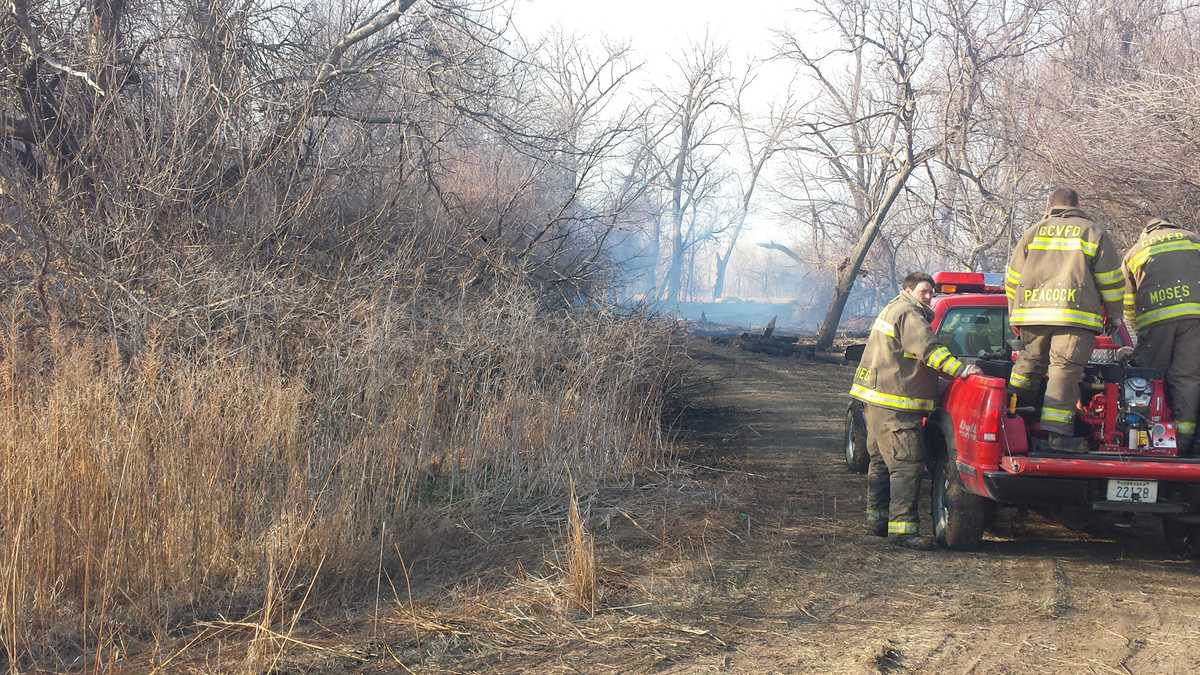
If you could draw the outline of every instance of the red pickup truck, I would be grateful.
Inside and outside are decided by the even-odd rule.
[[[1166,401],[1161,372],[1120,364],[1113,340],[1100,336],[1082,383],[1075,432],[1089,441],[1087,453],[1059,453],[1043,449],[1036,408],[1017,408],[1005,389],[1014,358],[1001,276],[972,273],[936,273],[932,329],[957,357],[974,360],[984,374],[944,382],[939,407],[926,419],[926,439],[930,457],[932,523],[936,541],[948,549],[976,549],[997,505],[1025,506],[1048,512],[1063,509],[1152,514],[1161,517],[1166,543],[1176,554],[1200,558],[1200,458],[1181,457],[1175,443],[1175,429]],[[846,415],[845,459],[851,471],[864,472],[868,463],[861,401],[852,400]],[[848,360],[861,357],[861,346],[847,348]]]

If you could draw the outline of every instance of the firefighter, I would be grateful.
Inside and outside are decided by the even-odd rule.
[[[1074,416],[1079,397],[1079,384],[1098,332],[1117,333],[1122,312],[1123,282],[1119,259],[1109,234],[1078,208],[1078,194],[1072,189],[1055,189],[1049,197],[1047,215],[1023,234],[1009,259],[1005,284],[1011,326],[1025,346],[1012,370],[1009,383],[1021,401],[1032,402],[1044,378],[1045,394],[1040,416],[1042,429],[1048,432],[1047,448],[1073,453],[1085,450],[1081,439],[1074,437]]]
[[[904,547],[925,550],[933,547],[930,539],[919,536],[918,501],[922,471],[926,458],[922,435],[922,418],[933,409],[938,395],[937,375],[966,377],[979,371],[978,366],[964,364],[945,346],[936,342],[930,328],[933,280],[928,274],[916,272],[904,278],[901,292],[881,312],[875,320],[850,392],[851,396],[863,402],[870,460],[868,472],[868,531],[875,536],[884,536]]]
[[[1197,416],[1200,411],[1200,237],[1164,219],[1153,219],[1148,222],[1138,240],[1123,259],[1125,323],[1136,328],[1138,340],[1133,360],[1137,365],[1164,371],[1168,398],[1177,429],[1177,445],[1182,455],[1194,453]]]

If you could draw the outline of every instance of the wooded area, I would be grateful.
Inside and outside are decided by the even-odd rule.
[[[1039,215],[1048,186],[1065,181],[1079,188],[1089,208],[1121,230],[1157,211],[1186,215],[1191,203],[1188,97],[1194,48],[1190,5],[1168,2],[906,2],[885,6],[841,0],[798,6],[805,30],[782,31],[751,60],[729,55],[716,36],[679,49],[675,76],[644,91],[630,82],[641,63],[623,46],[596,53],[565,35],[530,45],[505,23],[504,9],[470,2],[366,4],[307,11],[252,3],[154,8],[97,1],[83,14],[47,4],[19,2],[7,16],[5,110],[6,283],[30,315],[102,324],[137,343],[151,320],[190,340],[203,339],[218,325],[244,326],[267,315],[320,312],[309,294],[290,292],[319,277],[341,276],[341,292],[367,292],[406,247],[473,282],[499,274],[527,275],[564,302],[604,285],[616,295],[668,301],[724,296],[732,260],[795,269],[796,298],[813,289],[827,310],[820,337],[827,344],[852,290],[886,297],[909,267],[996,270],[1018,232]],[[750,214],[784,223],[790,238],[758,242],[783,255],[751,262],[741,237]],[[788,89],[766,95],[770,105],[746,105],[764,67],[783,63],[795,73]],[[231,276],[219,271],[232,259],[246,262]]]
[[[263,599],[266,626],[277,588],[335,588],[403,563],[388,534],[547,494],[654,465],[666,446],[663,416],[679,383],[679,332],[642,309],[772,285],[822,312],[815,352],[829,350],[847,305],[865,311],[887,298],[910,268],[1000,270],[1011,242],[1041,214],[1048,189],[1065,182],[1124,240],[1151,214],[1192,225],[1199,204],[1200,52],[1196,6],[1175,0],[909,0],[881,4],[847,0],[797,2],[798,21],[750,59],[730,54],[718,32],[678,48],[673,77],[642,83],[639,55],[619,44],[598,50],[568,34],[534,40],[513,28],[510,5],[482,0],[367,0],[320,4],[231,0],[162,2],[13,0],[0,18],[0,269],[3,273],[0,461],[3,606],[0,631],[7,667],[57,667],[123,647],[121,635],[157,636]],[[751,222],[784,223],[769,241],[745,239]],[[760,74],[783,64],[796,77],[777,92]]]

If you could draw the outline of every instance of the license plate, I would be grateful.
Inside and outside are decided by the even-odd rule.
[[[1110,479],[1107,483],[1107,500],[1114,501],[1144,503],[1155,503],[1157,499],[1157,481],[1145,481]]]

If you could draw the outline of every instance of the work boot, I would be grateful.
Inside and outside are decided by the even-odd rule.
[[[876,521],[874,522],[868,521],[866,530],[868,535],[878,537],[887,537],[887,521]]]
[[[1053,432],[1048,432],[1048,439],[1043,443],[1047,450],[1058,452],[1071,453],[1081,453],[1088,451],[1083,439],[1077,437],[1060,434]]]
[[[913,550],[924,551],[934,550],[934,543],[931,538],[918,535],[905,535],[895,536],[888,537],[888,541],[896,546]]]

